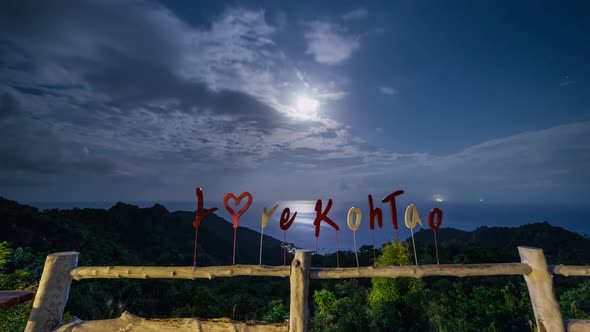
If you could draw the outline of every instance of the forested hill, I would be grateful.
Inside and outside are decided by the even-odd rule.
[[[193,257],[195,230],[192,224],[195,212],[169,212],[164,206],[156,204],[150,208],[140,208],[133,205],[118,203],[109,209],[79,209],[59,210],[55,209],[42,211],[16,202],[0,198],[0,241],[7,241],[11,247],[27,247],[38,253],[47,253],[72,250],[81,252],[79,265],[114,265],[118,264],[131,265],[172,265],[185,266],[192,265]],[[197,265],[230,265],[232,260],[233,240],[232,224],[215,215],[211,215],[204,220],[199,227],[198,256]],[[238,227],[236,262],[240,264],[258,264],[260,234],[252,230]],[[282,265],[281,248],[281,242],[271,237],[265,236],[264,243],[264,264]]]
[[[81,252],[79,265],[112,265],[116,264],[135,265],[173,265],[186,266],[192,264],[194,245],[194,230],[192,223],[194,212],[169,212],[164,206],[157,204],[149,208],[143,208],[119,202],[109,209],[75,209],[61,210],[55,209],[40,211],[36,208],[0,197],[0,241],[7,241],[11,247],[29,248],[38,254],[73,250]],[[534,246],[543,248],[549,262],[555,264],[559,263],[586,264],[590,261],[590,238],[552,225],[545,222],[512,227],[480,227],[473,231],[464,231],[451,228],[441,228],[437,234],[442,263],[470,263],[519,261],[517,246]],[[233,242],[233,229],[231,223],[215,215],[210,215],[199,227],[198,265],[231,265]],[[236,261],[240,264],[258,264],[259,233],[246,228],[239,228]],[[433,232],[424,228],[414,235],[424,263],[432,262]],[[281,255],[275,254],[282,251],[280,241],[265,235],[264,244],[264,263],[268,265],[282,265]]]
[[[480,278],[407,278],[387,279],[313,280],[310,284],[310,331],[530,331],[534,317],[523,278],[519,276]],[[34,286],[39,279],[46,253],[74,250],[80,252],[79,265],[164,265],[187,266],[192,264],[194,239],[193,212],[170,212],[162,205],[145,208],[119,203],[109,209],[40,210],[0,198],[0,261],[5,260],[4,266],[0,265],[0,289],[19,289]],[[281,322],[289,315],[289,278],[240,277],[205,280],[118,279],[112,280],[86,280],[73,283],[65,311],[84,319],[101,319],[118,317],[124,310],[143,317],[194,317],[209,318],[228,317],[238,320],[254,319]],[[438,234],[440,264],[519,262],[517,245],[542,247],[550,264],[590,264],[590,239],[544,222],[511,228],[481,227],[471,232],[452,229],[439,229]],[[213,214],[202,222],[199,231],[199,251],[197,265],[231,265],[233,225]],[[589,280],[559,277],[553,283],[565,318],[590,319]],[[377,250],[377,265],[384,266],[414,264],[411,239],[403,243],[389,244]],[[239,227],[237,264],[258,264],[259,232]],[[433,231],[426,229],[415,233],[417,257],[420,264],[436,264]],[[0,312],[0,331],[22,331],[28,319],[30,302],[18,307],[14,313]],[[280,241],[266,236],[264,264],[282,265]],[[312,262],[314,266],[336,267],[336,254],[314,255]],[[359,250],[359,260],[362,267],[373,264],[373,247],[364,245]],[[351,252],[339,252],[340,266],[356,266],[355,254]],[[2,241],[8,241],[8,254]]]
[[[483,226],[471,231],[464,231],[451,228],[441,228],[437,233],[437,240],[442,252],[445,256],[460,255],[459,251],[478,251],[481,256],[474,255],[478,262],[494,262],[519,260],[517,246],[530,246],[542,248],[549,263],[554,264],[590,264],[590,238],[567,230],[563,228],[554,226],[545,221],[516,227],[491,227]],[[429,229],[423,229],[415,234],[416,244],[425,245],[433,244],[433,232]],[[448,257],[450,263],[458,258]],[[460,257],[460,261],[465,262],[465,257]]]

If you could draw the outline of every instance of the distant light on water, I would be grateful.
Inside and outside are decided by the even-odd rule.
[[[433,198],[436,202],[442,202],[444,201],[444,197],[441,195],[434,195]]]

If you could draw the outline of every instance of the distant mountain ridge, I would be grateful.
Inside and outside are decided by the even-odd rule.
[[[437,233],[437,241],[440,247],[444,248],[465,247],[480,248],[480,250],[491,249],[497,249],[506,253],[513,258],[518,258],[517,246],[530,246],[542,248],[548,261],[556,264],[572,262],[578,264],[583,261],[590,265],[590,238],[567,230],[561,227],[554,226],[545,221],[540,223],[527,224],[515,227],[492,227],[482,226],[472,231],[464,231],[452,228],[441,228]],[[417,244],[428,245],[433,245],[433,230],[422,229],[415,234],[415,240]]]
[[[0,241],[8,241],[12,247],[30,247],[34,252],[47,253],[74,250],[81,252],[80,265],[96,264],[107,265],[121,264],[138,265],[172,265],[187,266],[192,264],[194,245],[194,212],[184,211],[171,212],[159,203],[147,208],[119,202],[108,209],[50,209],[44,211],[0,197]],[[450,228],[441,228],[437,233],[442,262],[494,262],[519,261],[517,246],[533,246],[543,248],[549,263],[590,263],[590,238],[543,222],[514,227],[480,227],[473,231],[466,231]],[[233,239],[233,228],[231,223],[216,215],[211,215],[203,221],[199,228],[198,265],[230,265],[232,261]],[[260,234],[255,230],[238,227],[236,262],[240,264],[258,264]],[[267,265],[282,265],[282,242],[265,234],[263,263]],[[423,228],[414,234],[420,258],[432,261],[433,231]]]
[[[195,216],[194,212],[179,211],[171,213],[163,205],[157,204],[149,208],[144,208],[119,202],[109,209],[71,209],[63,210],[53,209],[40,211],[36,208],[5,199],[0,197],[0,241],[8,241],[12,247],[30,247],[34,252],[80,251],[80,264],[105,264],[192,265],[193,258],[195,230],[192,224]],[[197,265],[228,265],[232,264],[233,244],[233,225],[217,215],[211,215],[202,222],[199,228],[198,254]],[[258,232],[240,226],[237,232],[237,241],[236,264],[258,264],[260,236]],[[270,265],[282,265],[282,250],[280,241],[264,234],[264,252],[263,263]]]

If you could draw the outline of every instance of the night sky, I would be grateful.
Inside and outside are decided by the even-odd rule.
[[[368,193],[378,198],[402,188],[406,202],[485,204],[590,205],[590,7],[585,1],[423,1],[228,1],[1,1],[0,10],[0,196],[24,202],[123,201],[194,201],[196,186],[204,188],[207,204],[220,206],[224,193],[250,191],[256,201],[312,200],[365,201]]]

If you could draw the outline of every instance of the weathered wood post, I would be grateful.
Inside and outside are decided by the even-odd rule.
[[[533,271],[529,274],[524,276],[530,297],[537,325],[540,332],[550,331],[555,332],[565,331],[564,324],[559,305],[556,300],[554,292],[552,276],[549,271],[544,254],[542,249],[529,247],[523,247],[519,246],[518,250],[521,258],[521,262],[529,265]]]
[[[290,304],[289,327],[289,332],[307,332],[309,309],[308,305],[309,285],[309,279],[312,253],[309,251],[297,251],[291,265],[290,284]]]
[[[69,295],[70,283],[71,285],[70,271],[77,266],[79,252],[62,252],[48,255],[46,261],[30,315],[25,330],[27,332],[45,332],[50,331],[56,327],[61,321],[63,313]]]

